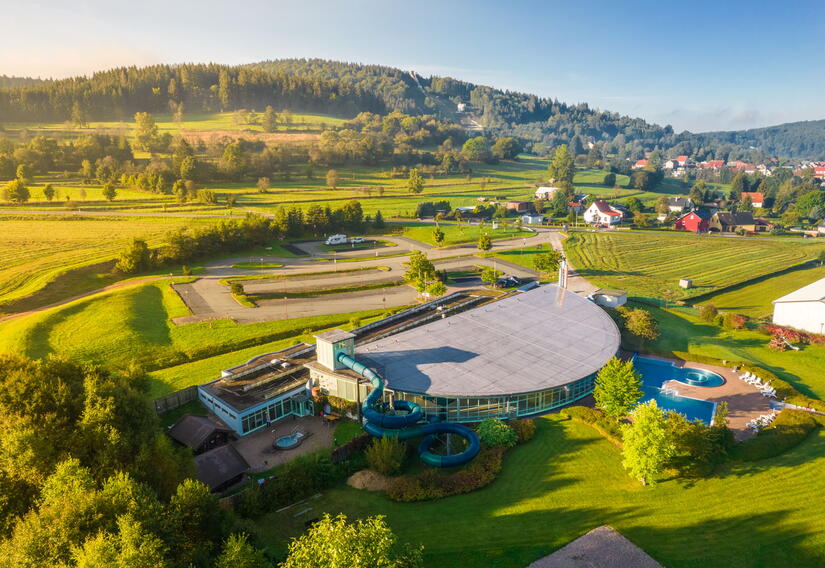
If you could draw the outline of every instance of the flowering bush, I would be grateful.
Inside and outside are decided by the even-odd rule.
[[[762,328],[772,335],[782,337],[791,343],[816,344],[825,345],[825,335],[806,332],[772,324],[767,324]]]
[[[769,343],[769,348],[778,351],[787,351],[788,347],[783,338],[778,335],[773,335]]]

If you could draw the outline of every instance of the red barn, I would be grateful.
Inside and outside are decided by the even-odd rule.
[[[703,210],[694,210],[680,217],[675,222],[673,227],[677,230],[684,230],[699,233],[703,233],[708,232],[709,226],[710,212],[702,209]]]

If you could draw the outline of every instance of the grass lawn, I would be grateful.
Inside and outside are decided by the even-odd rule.
[[[271,262],[260,262],[248,261],[246,262],[241,262],[233,264],[231,268],[240,269],[244,269],[251,270],[269,268],[279,268],[283,267],[283,264]]]
[[[330,245],[322,244],[318,245],[318,248],[323,251],[330,252],[346,252],[354,250],[367,250],[391,246],[395,245],[392,242],[371,239],[361,243],[350,243],[338,245]]]
[[[545,244],[496,252],[493,256],[498,258],[530,269],[537,270],[534,265],[534,261],[537,255],[553,250],[552,246]],[[558,277],[557,272],[552,274],[542,276],[550,279],[547,281],[555,281]]]
[[[339,419],[336,424],[333,435],[334,446],[339,446],[344,444],[364,433],[363,427],[356,421],[347,419]]]
[[[121,278],[109,275],[111,265],[93,267],[114,259],[133,237],[145,238],[152,245],[157,245],[165,233],[184,226],[195,227],[213,224],[217,221],[212,219],[161,218],[141,217],[117,218],[82,217],[68,213],[64,216],[41,218],[12,216],[0,216],[0,313],[32,308],[28,305],[16,306],[19,301],[49,287],[48,293],[41,293],[40,305],[56,301],[109,284]]]
[[[14,352],[38,359],[52,353],[62,353],[81,361],[95,362],[121,369],[134,360],[150,371],[254,346],[259,354],[264,349],[263,344],[281,340],[293,341],[308,329],[317,330],[345,324],[353,317],[364,319],[378,315],[379,310],[240,325],[228,320],[223,320],[176,326],[169,319],[188,314],[188,309],[167,281],[158,281],[102,293],[55,308],[0,324],[0,351]],[[153,394],[158,395],[204,381],[210,376],[189,375],[181,382],[153,388]]]
[[[705,299],[701,303],[711,304],[723,310],[735,311],[753,318],[758,318],[772,315],[773,309],[772,301],[795,290],[825,277],[825,266],[809,266],[788,273],[766,278],[758,282],[719,293]]]
[[[667,289],[685,297],[694,296],[769,274],[814,258],[825,248],[825,243],[806,242],[802,240],[774,239],[766,237],[742,238],[728,238],[672,232],[614,232],[604,233],[574,232],[564,243],[565,252],[581,275],[600,287],[626,289],[631,295],[660,297]],[[692,278],[695,287],[686,291],[678,288],[678,280],[684,277]]]
[[[440,228],[445,236],[443,246],[473,242],[477,242],[482,233],[486,233],[494,240],[504,239],[525,236],[532,236],[532,232],[525,229],[518,229],[513,226],[500,224],[498,229],[492,229],[491,223],[483,226],[464,224],[441,224]],[[436,244],[433,238],[434,225],[430,224],[410,226],[405,227],[403,236],[432,245]]]
[[[513,450],[505,460],[500,476],[493,484],[477,492],[431,502],[405,504],[392,502],[382,494],[339,486],[313,501],[311,516],[342,512],[354,518],[383,514],[401,542],[425,545],[425,566],[451,568],[474,567],[521,568],[600,525],[609,524],[669,568],[696,568],[708,566],[778,568],[822,565],[825,554],[825,522],[820,505],[825,482],[821,473],[825,464],[825,433],[821,432],[783,456],[762,462],[730,465],[715,477],[693,481],[667,480],[646,488],[630,478],[622,468],[620,451],[587,426],[552,415],[537,420],[538,430],[534,440]],[[271,514],[257,522],[257,534],[273,553],[283,554],[289,538],[302,533],[307,515],[293,519],[294,509]]]

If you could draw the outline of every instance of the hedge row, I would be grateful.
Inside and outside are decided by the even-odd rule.
[[[392,500],[402,502],[410,502],[436,499],[470,492],[488,485],[494,480],[501,469],[505,449],[501,447],[485,447],[480,452],[466,467],[450,474],[445,474],[433,468],[428,468],[416,475],[401,476],[390,480],[386,493]]]
[[[581,406],[571,406],[560,411],[560,414],[574,420],[587,424],[595,429],[612,443],[618,446],[622,446],[622,435],[620,423],[610,419],[603,413],[597,409]]]
[[[779,456],[802,443],[814,430],[825,425],[825,417],[794,409],[783,409],[776,418],[770,427],[764,429],[756,436],[742,442],[735,447],[731,454],[732,458],[744,461],[755,461]]]

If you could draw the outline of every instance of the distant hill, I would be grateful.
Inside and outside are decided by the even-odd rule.
[[[492,136],[515,136],[527,143],[527,148],[541,153],[559,144],[568,144],[578,153],[586,153],[594,143],[599,154],[615,156],[620,163],[643,156],[644,152],[658,148],[669,154],[686,154],[698,160],[711,159],[763,161],[770,156],[815,159],[825,159],[825,121],[802,122],[742,131],[695,133],[675,133],[669,125],[661,126],[641,119],[592,108],[587,103],[570,104],[551,98],[503,90],[446,77],[423,77],[415,73],[391,67],[312,59],[284,59],[233,66],[210,64],[161,65],[112,69],[86,77],[47,81],[36,79],[0,77],[0,115],[7,121],[65,121],[78,111],[90,119],[122,120],[140,111],[160,113],[183,107],[184,112],[211,112],[243,108],[261,110],[267,105],[280,109],[322,112],[349,118],[361,112],[385,114],[395,110],[410,114],[435,114],[443,118],[482,126]],[[466,113],[457,113],[457,103],[466,103]]]
[[[41,84],[47,81],[39,78],[21,77],[15,77],[3,75],[0,75],[0,88],[24,86]]]

